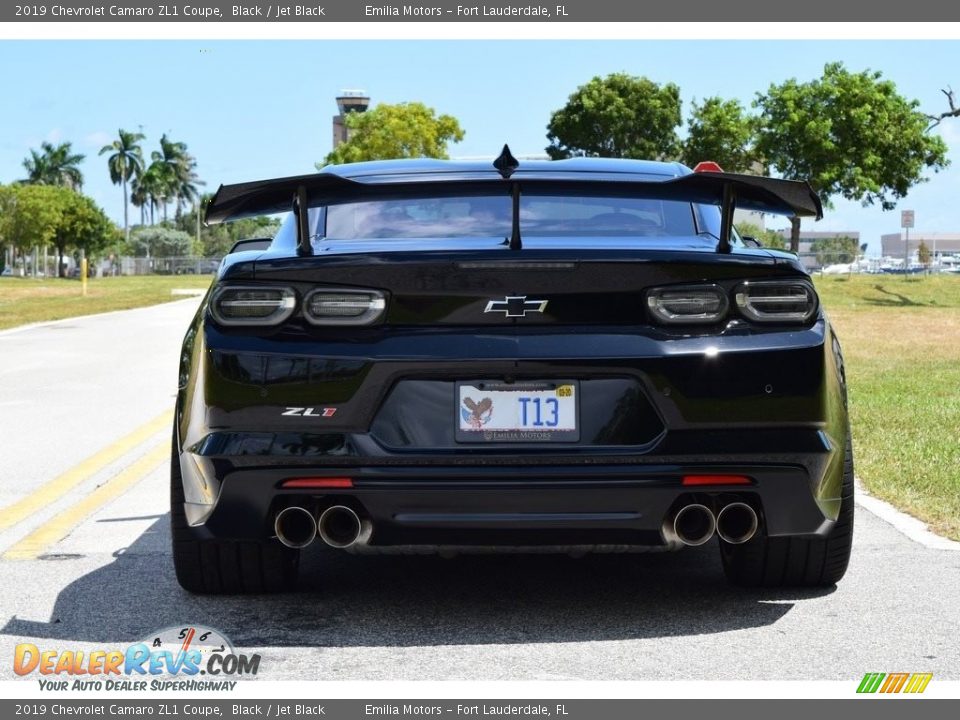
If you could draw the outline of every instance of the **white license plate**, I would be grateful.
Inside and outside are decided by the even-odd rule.
[[[578,409],[578,384],[574,381],[556,381],[542,382],[520,381],[509,383],[480,381],[466,382],[457,383],[456,440],[462,442],[576,442],[579,438]]]

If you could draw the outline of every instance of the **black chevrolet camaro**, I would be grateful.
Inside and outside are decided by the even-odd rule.
[[[289,213],[275,239],[243,242],[227,256],[186,335],[181,360],[171,467],[172,554],[180,585],[198,593],[273,592],[294,584],[301,550],[314,542],[357,552],[495,551],[504,548],[562,552],[672,550],[717,540],[727,578],[739,585],[820,586],[838,582],[848,566],[853,530],[853,472],[843,363],[839,343],[798,257],[740,238],[733,227],[733,210],[820,217],[821,203],[808,184],[656,162],[597,159],[518,162],[506,148],[493,164],[421,160],[334,165],[312,175],[222,186],[206,210],[208,223],[267,213]]]

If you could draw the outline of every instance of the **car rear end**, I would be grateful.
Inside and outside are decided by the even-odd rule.
[[[842,509],[847,428],[840,347],[798,260],[788,254],[738,246],[723,254],[715,251],[716,211],[691,203],[658,200],[644,208],[590,196],[592,235],[586,237],[576,214],[558,220],[541,207],[526,225],[521,252],[512,252],[489,228],[501,221],[454,205],[462,198],[418,190],[402,217],[365,206],[397,199],[351,201],[352,211],[313,211],[315,254],[297,255],[291,220],[266,253],[239,253],[227,261],[184,342],[176,430],[176,466],[182,484],[185,527],[196,542],[281,543],[292,553],[318,540],[332,547],[416,553],[434,549],[662,550],[703,544],[716,535],[731,548],[777,537],[826,542]],[[565,208],[584,199],[543,194]],[[670,233],[670,222],[684,224],[684,233]]]

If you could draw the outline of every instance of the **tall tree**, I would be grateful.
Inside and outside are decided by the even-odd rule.
[[[675,159],[680,147],[677,129],[681,122],[680,88],[671,82],[662,86],[644,77],[631,76],[625,73],[614,73],[604,78],[596,77],[578,88],[569,98],[565,106],[551,114],[547,137],[551,144],[545,150],[554,159],[582,156],[649,159]]]
[[[445,114],[437,116],[435,109],[418,102],[406,102],[397,104],[380,104],[363,113],[351,113],[346,116],[345,123],[349,133],[349,139],[335,148],[326,157],[323,163],[317,163],[318,169],[327,164],[338,164],[373,160],[422,157],[435,158],[448,158],[448,143],[461,141],[465,134],[456,118]]]
[[[747,115],[741,103],[735,99],[725,100],[719,97],[708,97],[700,104],[693,102],[688,122],[688,135],[682,145],[682,161],[692,167],[702,161],[715,161],[727,172],[749,172],[752,168],[756,154],[754,150],[756,124],[753,118]]]
[[[105,146],[100,150],[99,155],[110,153],[107,160],[112,183],[122,185],[124,205],[124,231],[126,239],[129,240],[129,226],[128,211],[129,207],[128,188],[128,182],[134,177],[139,175],[143,169],[143,162],[142,149],[138,143],[146,137],[142,134],[118,129],[118,137],[110,144]]]
[[[54,145],[48,142],[43,142],[39,153],[35,150],[30,149],[30,156],[23,161],[23,166],[28,175],[24,182],[31,184],[64,186],[74,190],[81,190],[83,183],[83,175],[79,168],[80,163],[84,160],[85,155],[73,152],[71,142]]]
[[[151,225],[155,224],[156,208],[164,206],[173,192],[168,169],[161,163],[154,161],[133,181],[133,191],[132,195],[134,204],[141,207],[141,214],[144,222],[148,216]]]
[[[184,205],[193,201],[198,197],[197,185],[200,184],[195,171],[196,161],[188,151],[186,143],[170,140],[165,133],[160,140],[160,150],[151,154],[152,163],[149,169],[154,170],[156,177],[153,183],[161,201],[164,222],[167,218],[167,204],[175,201],[178,214]]]
[[[850,72],[840,62],[825,65],[823,77],[804,83],[792,79],[758,94],[755,104],[761,112],[757,149],[781,176],[808,180],[827,206],[837,197],[861,202],[865,206],[877,203],[885,210],[893,209],[914,185],[925,181],[924,171],[938,171],[947,165],[946,146],[942,139],[927,132],[928,117],[918,110],[919,102],[901,97],[892,81],[882,79],[881,72]],[[792,218],[791,249],[795,252],[799,249],[800,219]]]

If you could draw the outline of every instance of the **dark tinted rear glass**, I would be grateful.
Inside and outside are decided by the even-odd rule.
[[[511,200],[507,195],[488,196],[392,199],[330,205],[326,213],[326,237],[335,240],[394,238],[503,237],[511,233]],[[520,199],[521,234],[525,237],[654,237],[695,235],[696,231],[691,204],[682,202],[616,197],[526,195]]]

